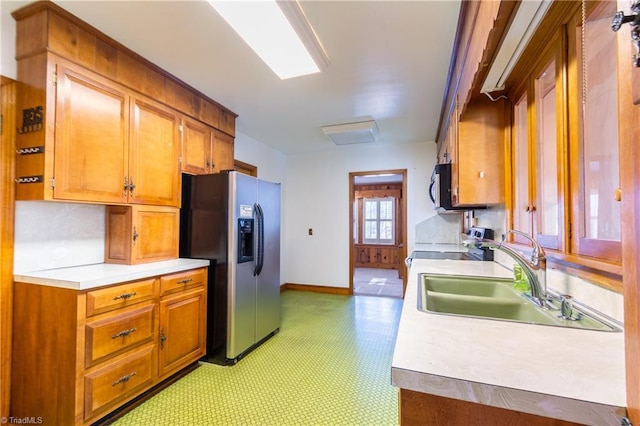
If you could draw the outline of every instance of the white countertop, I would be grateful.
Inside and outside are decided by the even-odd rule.
[[[392,384],[396,387],[463,400],[591,425],[618,425],[625,414],[626,400],[624,350],[624,333],[583,330],[427,313],[417,310],[417,291],[418,273],[425,272],[437,273],[511,277],[511,271],[493,262],[414,259],[410,271],[392,364]]]
[[[19,282],[51,286],[79,290],[84,290],[134,280],[188,270],[209,265],[209,260],[191,259],[181,259],[133,265],[105,264],[95,264],[30,272],[14,275],[14,281]]]

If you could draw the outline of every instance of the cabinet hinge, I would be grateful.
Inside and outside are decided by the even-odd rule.
[[[181,135],[183,132],[183,125],[181,124],[179,124],[178,129]]]
[[[53,190],[54,190],[55,186],[55,179],[56,178],[52,177],[50,179],[50,189]]]
[[[54,86],[57,85],[57,72],[54,72],[52,75],[52,82]]]

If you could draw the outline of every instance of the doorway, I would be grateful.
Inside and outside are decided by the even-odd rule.
[[[349,180],[350,266],[349,294],[362,295],[403,298],[406,286],[407,274],[405,265],[407,232],[406,169],[386,170],[355,172],[349,173]]]

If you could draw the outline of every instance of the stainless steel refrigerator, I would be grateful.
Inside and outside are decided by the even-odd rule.
[[[271,183],[234,171],[229,171],[216,174],[195,176],[182,174],[182,201],[180,231],[180,257],[208,259],[212,262],[209,269],[207,327],[207,356],[202,360],[225,365],[234,364],[250,351],[280,330],[280,184]]]

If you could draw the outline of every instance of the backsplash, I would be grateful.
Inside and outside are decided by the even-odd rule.
[[[415,244],[431,244],[435,243],[442,244],[460,244],[461,223],[462,213],[454,213],[450,214],[435,215],[417,224],[415,228]]]
[[[104,262],[105,226],[105,206],[85,204],[29,201],[17,201],[16,205],[15,218],[15,238],[14,273],[18,274],[31,271],[89,264],[100,263]]]

